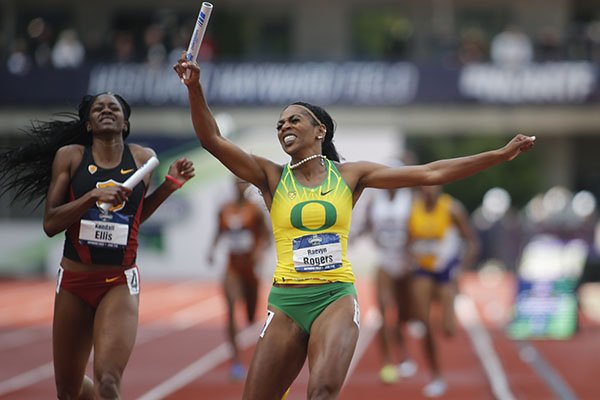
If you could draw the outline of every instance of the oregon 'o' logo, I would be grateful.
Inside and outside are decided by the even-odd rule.
[[[299,230],[312,232],[327,229],[334,225],[337,220],[337,211],[333,204],[325,201],[317,200],[311,200],[296,204],[292,209],[290,215],[290,222],[293,227]],[[305,206],[311,204],[322,206],[325,218],[322,226],[314,228],[310,228],[304,225],[302,216],[302,212]]]

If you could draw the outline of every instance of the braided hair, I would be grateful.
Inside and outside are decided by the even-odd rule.
[[[335,161],[340,162],[340,157],[333,142],[333,138],[336,126],[334,121],[327,111],[325,111],[322,107],[304,102],[296,102],[291,105],[299,105],[308,109],[319,119],[318,121],[314,120],[313,116],[310,116],[313,121],[313,125],[317,126],[321,124],[325,125],[326,130],[322,145],[322,154],[326,156],[329,159]]]
[[[92,95],[87,95],[83,97],[78,107],[78,113],[64,112],[55,114],[55,118],[49,121],[43,121],[33,120],[28,128],[19,131],[28,136],[27,144],[6,151],[0,154],[0,197],[14,190],[12,203],[18,200],[23,200],[28,204],[39,198],[37,206],[45,199],[50,183],[53,160],[58,149],[66,145],[77,144],[88,146],[92,144],[92,136],[86,129],[86,124],[89,120],[90,109],[98,96],[106,94],[110,94],[116,98],[122,107],[125,119],[127,122],[131,114],[130,106],[121,96],[108,92]],[[127,126],[123,133],[123,139],[127,138],[131,129]]]

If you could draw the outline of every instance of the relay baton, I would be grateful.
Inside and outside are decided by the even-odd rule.
[[[196,22],[192,36],[191,36],[187,51],[186,52],[186,61],[196,61],[198,56],[201,45],[206,29],[213,6],[210,2],[203,2],[199,13]],[[190,71],[186,71],[186,79],[189,79]]]
[[[159,164],[158,159],[154,155],[148,160],[144,164],[121,185],[131,190],[140,182],[141,182],[145,175],[153,171]],[[100,208],[106,213],[108,211],[112,204],[108,203],[101,203]]]

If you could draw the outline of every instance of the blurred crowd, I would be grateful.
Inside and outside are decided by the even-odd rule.
[[[85,41],[78,30],[71,26],[60,28],[50,20],[43,17],[36,17],[27,22],[25,27],[11,43],[3,43],[4,48],[0,53],[3,57],[3,62],[9,71],[16,74],[24,73],[33,68],[77,68],[87,63],[109,62],[120,63],[147,63],[153,65],[162,65],[166,62],[175,62],[186,49],[194,24],[194,20],[181,21],[174,15],[168,15],[153,22],[142,24],[119,18],[108,31],[100,35],[90,35]],[[214,53],[214,42],[209,32],[204,39],[200,57],[205,60],[212,60]]]
[[[11,72],[18,73],[33,68],[75,68],[85,63],[110,62],[124,63],[132,62],[156,64],[175,61],[187,45],[195,20],[173,13],[163,12],[154,16],[136,20],[132,15],[115,17],[106,32],[96,33],[86,32],[85,37],[71,24],[44,16],[40,16],[19,22],[14,38],[0,37],[0,60]],[[456,65],[483,62],[492,62],[508,65],[520,64],[534,61],[583,60],[600,62],[600,19],[574,23],[565,32],[551,26],[544,27],[534,36],[527,35],[519,26],[509,25],[496,32],[484,29],[481,25],[467,24],[457,29],[458,33],[454,37],[442,36],[429,37],[428,54],[415,54],[415,27],[408,18],[398,19],[384,30],[383,45],[373,51],[355,49],[352,56],[358,58],[367,57],[385,59],[435,60]],[[202,49],[204,59],[213,60],[216,56],[216,48],[230,46],[234,41],[237,47],[227,51],[229,57],[252,58],[252,49],[242,49],[243,38],[221,38],[221,44],[208,30]],[[357,31],[361,27],[353,27],[354,36],[368,36]],[[289,32],[281,32],[281,37],[290,36]],[[239,29],[229,35],[240,35]],[[222,23],[216,18],[214,24]]]
[[[502,188],[491,188],[484,196],[481,206],[472,213],[472,221],[480,236],[482,245],[479,266],[491,262],[504,269],[518,272],[524,248],[533,241],[542,238],[563,244],[574,243],[585,252],[584,262],[588,264],[597,264],[600,259],[600,221],[595,197],[591,192],[584,190],[574,193],[563,187],[557,186],[534,196],[522,210],[512,207],[510,194]],[[576,275],[581,275],[584,264],[577,266]]]

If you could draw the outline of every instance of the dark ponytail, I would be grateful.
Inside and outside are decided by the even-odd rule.
[[[91,144],[91,135],[85,131],[84,122],[80,121],[75,113],[63,113],[57,115],[61,120],[56,119],[48,122],[32,121],[30,128],[21,130],[29,137],[28,143],[17,148],[9,150],[0,156],[0,169],[3,173],[0,177],[0,196],[4,195],[9,191],[14,190],[13,202],[19,199],[29,203],[39,198],[38,205],[44,200],[51,180],[52,165],[56,152],[60,147],[70,144]]]
[[[324,125],[326,129],[325,136],[322,143],[322,154],[326,156],[329,159],[335,161],[340,162],[340,157],[333,142],[333,138],[336,126],[334,121],[331,117],[328,112],[321,107],[304,102],[296,102],[292,105],[299,105],[306,108],[311,111],[318,120],[316,122],[312,116],[311,117],[315,126],[322,124]]]
[[[86,123],[89,119],[89,112],[92,105],[97,96],[85,96],[80,103],[77,114],[71,112],[57,113],[55,119],[48,121],[32,121],[30,128],[19,130],[28,136],[28,143],[22,146],[2,152],[0,156],[0,197],[6,194],[10,191],[14,191],[12,203],[18,200],[23,200],[28,204],[39,198],[37,206],[45,199],[51,179],[52,166],[56,152],[63,146],[74,144],[88,146],[92,144],[92,134],[86,130]],[[121,103],[126,121],[130,115],[130,107],[121,96],[112,94]],[[130,133],[128,128],[123,134],[124,139]]]

